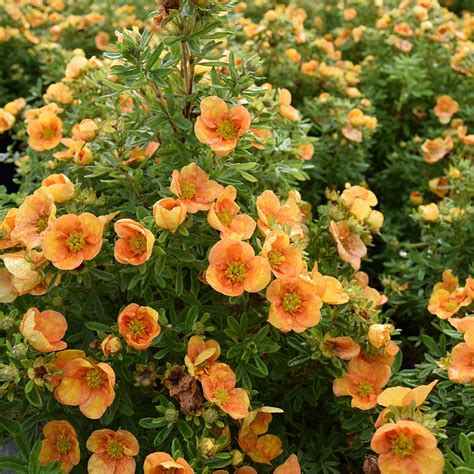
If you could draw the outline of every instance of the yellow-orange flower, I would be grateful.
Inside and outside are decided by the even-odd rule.
[[[93,453],[88,462],[88,474],[102,474],[106,472],[110,474],[134,474],[136,469],[136,463],[134,458],[139,452],[139,445],[135,436],[127,430],[119,430],[115,431],[108,429],[101,429],[93,432],[88,439],[86,445],[87,449]]]
[[[80,123],[73,126],[72,129],[72,139],[78,141],[90,142],[95,139],[98,128],[98,125],[94,120],[90,119],[83,119]]]
[[[249,433],[245,435],[239,435],[238,441],[241,448],[254,462],[269,465],[273,459],[279,456],[282,452],[282,444],[280,439],[278,436],[270,434],[266,434],[259,436],[253,433]]]
[[[34,248],[39,246],[43,235],[49,224],[53,222],[56,212],[53,196],[50,191],[45,188],[40,188],[32,195],[27,197],[18,209],[15,220],[15,226],[11,233],[11,238],[19,242],[29,248]]]
[[[322,295],[321,298],[323,303],[330,304],[343,304],[349,301],[349,295],[345,292],[341,283],[336,278],[331,276],[323,275],[318,271],[318,266],[317,262],[315,262],[311,275],[312,280],[321,288]]]
[[[286,276],[293,277],[298,276],[306,270],[306,264],[303,258],[303,251],[301,247],[291,243],[289,235],[282,231],[277,230],[269,232],[266,236],[261,255],[267,259],[272,269],[273,274],[277,277]]]
[[[439,219],[440,215],[440,211],[438,205],[435,203],[431,203],[426,205],[421,205],[417,208],[423,220],[427,221],[428,222],[433,222]]]
[[[348,222],[344,221],[338,222],[330,221],[330,232],[333,238],[336,243],[339,256],[343,261],[349,263],[355,271],[360,270],[361,260],[367,253],[367,249],[361,238],[356,234],[352,234],[351,235]]]
[[[467,306],[471,304],[472,300],[463,289],[459,288],[451,292],[442,288],[438,288],[432,292],[428,306],[428,311],[441,319],[447,319],[451,317],[459,311],[461,307]]]
[[[273,474],[301,474],[301,470],[297,456],[295,454],[291,454],[283,464],[279,466],[275,469]]]
[[[250,129],[251,118],[249,113],[245,107],[238,105],[230,108],[224,101],[216,96],[210,96],[202,100],[200,105],[201,115],[197,118],[194,129],[198,140],[209,145],[212,150],[219,156],[224,157],[228,155],[234,150],[237,145],[239,138]]]
[[[370,344],[377,349],[381,349],[385,347],[390,343],[391,339],[391,335],[394,330],[394,326],[391,324],[370,324],[367,335]]]
[[[115,385],[115,374],[111,366],[105,363],[96,363],[88,359],[82,358],[75,358],[65,364],[63,371],[63,376],[60,384],[55,390],[54,394],[59,403],[70,406],[79,406],[80,411],[88,418],[93,419],[99,419],[113,402],[115,398],[114,383]]]
[[[224,239],[215,244],[211,249],[208,257],[209,261],[209,266],[205,273],[206,280],[215,290],[228,296],[240,296],[244,291],[251,292],[256,292],[260,291],[267,286],[271,278],[271,269],[269,264],[265,258],[260,256],[255,256],[254,250],[248,243],[229,239]]]
[[[187,207],[180,199],[164,198],[153,204],[153,213],[156,225],[161,228],[166,229],[174,233],[177,229],[184,221],[186,219],[187,211]]]
[[[43,96],[45,102],[51,101],[58,102],[61,104],[67,105],[72,103],[74,99],[71,89],[65,84],[61,82],[55,83],[49,85],[46,92]]]
[[[76,79],[86,70],[88,65],[88,61],[86,57],[77,55],[75,55],[67,65],[65,71],[65,79],[68,81],[72,81]]]
[[[153,339],[159,335],[161,331],[161,327],[158,323],[159,313],[151,307],[145,306],[140,306],[135,303],[131,303],[120,312],[118,319],[119,333],[124,336],[128,345],[138,350],[145,350],[151,346]]]
[[[469,383],[474,384],[474,349],[465,343],[459,343],[452,349],[448,371],[448,377],[453,382],[462,384]]]
[[[114,225],[114,230],[120,238],[115,242],[114,251],[115,258],[120,264],[141,265],[149,259],[153,250],[155,238],[152,232],[139,223],[131,219],[119,219]]]
[[[301,72],[306,75],[313,76],[315,76],[318,70],[319,64],[316,60],[311,60],[308,62],[304,62],[306,63],[301,64]]]
[[[388,423],[382,426],[377,430],[372,439],[371,447],[375,452],[379,454],[378,463],[381,474],[411,473],[428,474],[442,474],[444,466],[444,459],[442,453],[437,447],[436,439],[428,429],[416,422],[405,420],[400,420],[395,423]]]
[[[352,397],[351,406],[363,410],[368,410],[377,406],[377,397],[381,392],[381,388],[386,385],[390,377],[391,371],[388,365],[367,362],[360,357],[356,357],[350,361],[347,367],[347,373],[342,377],[335,379],[333,385],[333,391],[336,396],[344,396],[348,395]]]
[[[46,310],[41,312],[36,308],[30,308],[24,315],[20,326],[20,330],[23,336],[27,338],[29,344],[35,349],[44,353],[58,351],[66,349],[67,344],[61,340],[64,336],[67,329],[67,322],[64,316],[59,312],[51,310]]]
[[[384,407],[392,406],[397,407],[410,406],[413,401],[416,407],[418,407],[422,405],[439,380],[435,380],[427,385],[421,385],[415,388],[411,389],[407,387],[401,387],[401,386],[386,388],[377,398],[377,403]]]
[[[368,218],[372,211],[372,207],[376,206],[378,201],[374,193],[367,189],[361,186],[348,186],[341,194],[340,200],[349,211],[358,219],[362,221]]]
[[[53,174],[43,179],[42,183],[41,183],[43,187],[46,187],[51,194],[55,202],[59,203],[63,203],[68,201],[73,197],[75,192],[73,183],[69,179],[68,177],[63,174]]]
[[[14,115],[3,108],[0,108],[0,134],[1,134],[11,129],[14,125],[16,120]]]
[[[59,461],[63,472],[68,473],[72,470],[74,466],[78,464],[80,460],[80,453],[79,444],[76,431],[70,423],[64,420],[54,420],[49,422],[44,426],[43,431],[44,438],[41,443],[41,448],[38,456],[38,460],[41,466],[54,462]]]
[[[421,148],[423,152],[423,157],[424,161],[430,164],[433,164],[439,161],[452,151],[453,147],[453,139],[449,136],[444,138],[436,138],[432,140],[426,140],[423,144]]]
[[[41,151],[50,150],[56,147],[60,143],[62,136],[62,122],[56,114],[48,111],[44,111],[39,114],[38,118],[31,120],[27,126],[27,131],[29,138],[28,143],[31,148],[36,151]]]
[[[43,235],[42,240],[42,246],[45,257],[57,268],[63,270],[72,270],[78,267],[85,261],[91,260],[96,257],[100,251],[102,244],[102,238],[104,225],[99,218],[89,213],[83,213],[79,215],[68,214],[60,217],[50,225]]]
[[[199,378],[208,372],[210,366],[215,363],[219,356],[221,351],[219,343],[214,340],[209,340],[205,341],[201,336],[195,335],[188,340],[187,353],[184,360],[187,368],[190,375]]]
[[[236,202],[237,193],[234,186],[227,186],[222,192],[214,203],[210,207],[207,219],[210,226],[219,231],[221,239],[247,240],[251,238],[256,228],[256,222],[250,216],[243,214],[238,214],[240,208]]]
[[[443,95],[437,98],[436,105],[433,110],[438,119],[441,124],[447,124],[451,119],[453,115],[459,111],[459,106],[458,102],[453,99],[448,95]]]
[[[224,187],[215,181],[209,179],[208,175],[199,167],[195,163],[191,163],[180,170],[174,170],[172,174],[172,180],[170,188],[171,192],[175,194],[185,205],[188,213],[196,213],[199,211],[204,211],[209,210],[211,204],[221,193]]]
[[[89,164],[93,161],[93,154],[91,150],[87,145],[85,141],[81,140],[74,140],[69,138],[61,139],[61,143],[67,147],[66,150],[57,152],[52,155],[56,158],[61,161],[66,161],[73,158],[75,163],[82,166],[85,166]]]
[[[26,104],[26,102],[24,98],[18,98],[8,103],[4,106],[4,110],[16,116],[25,108]]]
[[[280,88],[282,89],[278,89],[278,93],[280,113],[283,117],[289,120],[294,121],[300,121],[300,114],[298,110],[291,105],[292,100],[292,96],[289,90],[284,88]]]
[[[267,288],[266,296],[270,303],[268,322],[283,332],[293,331],[300,333],[311,327],[317,325],[320,319],[320,310],[323,304],[321,297],[324,291],[319,291],[320,287],[310,278],[303,276],[297,277],[280,277],[273,281]]]
[[[449,322],[460,332],[463,333],[465,342],[470,348],[474,349],[474,316],[467,316],[463,318],[449,318]]]
[[[144,470],[144,474],[194,474],[194,471],[186,460],[181,457],[175,460],[168,454],[163,452],[156,452],[148,455],[145,459],[143,468]]]
[[[245,418],[248,414],[250,401],[246,391],[239,388],[235,388],[236,382],[236,375],[227,364],[219,363],[215,363],[210,367],[209,372],[202,377],[201,381],[205,398],[210,402],[215,404],[231,417],[235,419]]]

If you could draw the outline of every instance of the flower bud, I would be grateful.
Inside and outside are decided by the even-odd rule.
[[[213,408],[209,408],[204,412],[203,417],[204,421],[208,424],[211,425],[215,423],[219,418],[219,415],[217,410]]]
[[[100,346],[105,356],[107,357],[111,355],[113,356],[117,354],[122,348],[122,344],[119,338],[118,337],[113,335],[114,334],[110,334],[101,342]]]
[[[391,335],[395,327],[391,324],[373,324],[369,327],[368,334],[368,339],[370,344],[375,348],[380,349],[384,347],[389,343],[391,339]]]
[[[171,198],[164,198],[153,205],[153,213],[155,220],[157,226],[168,230],[174,233],[180,225],[184,222],[187,212],[185,204],[182,201]]]
[[[435,221],[439,218],[440,214],[439,208],[438,207],[436,203],[431,203],[427,205],[423,205],[419,206],[420,214],[421,212],[421,217],[426,221],[431,222]]]
[[[68,201],[73,197],[75,192],[73,183],[69,179],[68,177],[63,174],[53,174],[42,180],[42,186],[47,188],[51,193],[55,202],[59,203],[63,203]]]
[[[75,140],[81,140],[89,142],[95,139],[98,127],[95,121],[91,119],[83,119],[80,123],[73,126],[72,131],[72,138]]]
[[[165,420],[169,423],[173,423],[178,421],[179,417],[179,413],[176,409],[172,408],[167,408],[164,414],[164,416]]]
[[[369,215],[367,219],[367,223],[370,229],[374,232],[378,232],[382,226],[384,221],[384,216],[381,212],[376,210],[372,210]]]

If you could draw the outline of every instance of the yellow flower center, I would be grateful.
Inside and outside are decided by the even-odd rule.
[[[233,215],[228,211],[224,211],[217,213],[217,215],[219,219],[224,226],[226,226],[230,225],[233,220]]]
[[[445,310],[450,312],[455,310],[457,306],[457,302],[454,300],[448,300],[450,301],[446,302],[444,306]]]
[[[183,198],[186,199],[190,199],[194,197],[196,193],[196,185],[193,183],[188,182],[184,182],[182,183],[181,184],[181,193]]]
[[[366,397],[374,392],[374,388],[372,384],[371,383],[367,381],[363,381],[358,387],[357,393],[362,397]]]
[[[135,337],[140,335],[144,333],[145,331],[145,326],[142,320],[134,320],[132,322],[131,320],[127,328],[127,332],[133,336]]]
[[[55,136],[55,130],[52,128],[44,128],[42,133],[43,137],[45,140],[49,140]]]
[[[130,237],[128,242],[131,249],[135,254],[143,254],[147,249],[147,244],[146,237],[142,235],[135,235],[131,237]]]
[[[247,266],[242,262],[238,261],[234,261],[229,264],[225,272],[225,276],[233,283],[241,283],[245,280],[247,272]]]
[[[79,232],[72,232],[66,240],[66,246],[73,252],[77,252],[84,248],[85,244],[85,240],[83,235]]]
[[[61,454],[64,454],[68,452],[71,448],[71,444],[70,439],[65,436],[61,436],[57,441],[55,446],[57,451]]]
[[[229,400],[229,396],[228,391],[222,388],[217,388],[214,393],[214,396],[218,405],[220,405],[224,404]]]
[[[107,445],[107,452],[110,457],[115,460],[121,459],[124,455],[124,449],[123,445],[116,440],[114,439],[110,439]]]
[[[396,455],[400,457],[405,457],[411,455],[414,450],[415,446],[414,440],[404,434],[400,434],[393,440],[390,448],[392,452]]]
[[[89,371],[86,376],[86,382],[89,387],[94,389],[97,388],[101,387],[104,383],[100,369],[96,368]]]
[[[268,254],[268,260],[272,268],[278,268],[279,265],[285,261],[285,256],[278,251],[276,250],[271,250]]]
[[[47,227],[48,226],[49,218],[48,216],[43,216],[39,218],[36,223],[36,228],[38,232],[39,233],[43,232]]]
[[[235,123],[228,119],[224,119],[226,120],[222,120],[218,126],[217,131],[218,136],[225,139],[233,139],[237,137],[238,135],[238,127]]]
[[[301,303],[301,299],[299,295],[295,292],[286,292],[282,299],[282,306],[285,311],[289,313],[292,313],[296,312],[300,309]]]

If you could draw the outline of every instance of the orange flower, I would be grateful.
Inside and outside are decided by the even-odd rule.
[[[113,402],[115,398],[114,383],[115,385],[115,374],[112,368],[106,363],[96,363],[88,359],[82,358],[75,358],[65,364],[63,371],[63,377],[60,384],[55,390],[54,394],[59,403],[70,406],[79,406],[80,411],[87,417],[91,419],[100,419],[106,410]]]
[[[54,420],[47,423],[43,429],[44,438],[41,443],[41,449],[38,458],[40,465],[43,466],[53,462],[60,461],[62,471],[69,473],[80,460],[80,450],[76,431],[70,423],[64,420]]]
[[[80,141],[89,142],[93,140],[96,136],[97,130],[98,130],[98,126],[94,120],[90,119],[83,119],[80,123],[73,126],[72,129],[72,139],[76,141]]]
[[[309,278],[302,276],[297,277],[280,277],[273,281],[267,288],[266,296],[270,303],[270,308],[268,322],[281,331],[284,332],[294,331],[300,333],[311,327],[317,325],[320,319],[320,310],[323,304],[321,297],[324,291],[323,287],[322,292],[319,286]]]
[[[0,250],[7,249],[19,245],[18,242],[11,238],[11,233],[15,227],[16,217],[18,212],[18,208],[9,208],[3,220],[0,224]]]
[[[306,63],[301,64],[301,72],[306,75],[313,76],[315,76],[318,70],[319,64],[316,60],[311,60],[308,62],[304,62]]]
[[[394,406],[395,407],[409,407],[413,401],[416,407],[418,407],[422,405],[439,380],[435,380],[427,385],[421,385],[415,388],[411,389],[407,387],[401,387],[401,386],[386,388],[377,398],[377,403],[384,407]]]
[[[130,157],[127,161],[127,163],[139,163],[143,161],[147,158],[153,155],[158,149],[160,145],[159,143],[154,141],[150,141],[148,145],[144,148],[136,147],[130,152]]]
[[[61,161],[66,161],[70,159],[74,159],[74,162],[79,165],[84,166],[90,164],[93,160],[93,155],[91,150],[87,145],[85,141],[81,140],[74,140],[69,138],[61,139],[61,143],[67,147],[66,150],[54,153],[55,158]]]
[[[474,384],[474,349],[465,343],[459,343],[452,349],[448,371],[448,377],[453,382],[462,384],[469,383]]]
[[[4,106],[4,110],[16,116],[17,115],[25,108],[26,104],[26,102],[24,98],[18,98],[8,103]]]
[[[85,261],[91,260],[96,257],[100,250],[102,245],[102,238],[104,225],[99,218],[89,213],[83,213],[79,215],[68,214],[60,217],[50,225],[43,235],[42,246],[45,257],[52,262],[55,267],[62,270],[72,270],[78,267]]]
[[[296,147],[297,151],[298,149],[299,154],[298,158],[304,161],[306,161],[310,160],[313,156],[314,152],[314,148],[313,144],[309,143],[298,145]]]
[[[207,281],[212,288],[221,293],[228,296],[240,296],[244,291],[251,292],[258,292],[267,286],[271,278],[271,269],[269,264],[266,259],[260,256],[255,256],[254,250],[248,243],[229,239],[224,239],[215,244],[211,249],[208,257],[209,261],[209,265],[205,275]]]
[[[250,433],[258,436],[266,433],[272,420],[272,413],[282,413],[283,410],[274,407],[264,406],[256,410],[251,411],[247,417],[243,421],[241,427],[239,431],[239,436],[245,436]]]
[[[440,287],[431,294],[428,306],[428,311],[441,319],[447,319],[451,317],[459,311],[461,307],[467,306],[471,304],[472,300],[463,289],[460,288],[450,292]]]
[[[90,458],[88,462],[88,474],[102,474],[106,472],[112,474],[134,474],[136,469],[136,463],[133,457],[138,455],[139,451],[139,444],[135,436],[127,430],[119,430],[115,431],[108,429],[101,429],[93,432],[88,439],[86,446],[88,450],[94,453]]]
[[[188,213],[196,214],[199,211],[204,211],[209,210],[211,203],[221,194],[223,187],[218,183],[209,179],[207,174],[199,167],[194,162],[180,169],[182,171],[174,170],[172,174],[172,180],[170,188],[171,192],[175,194],[185,205]]]
[[[367,335],[369,343],[376,349],[381,349],[386,347],[390,343],[391,339],[391,335],[394,330],[394,326],[391,324],[370,324]]]
[[[33,195],[26,198],[17,211],[15,222],[15,226],[11,233],[11,238],[30,248],[38,247],[41,243],[41,238],[49,224],[52,223],[56,213],[56,207],[51,193],[46,188],[38,188]]]
[[[298,110],[292,106],[291,107],[292,97],[290,91],[284,88],[280,88],[282,89],[278,89],[279,103],[280,112],[281,116],[289,120],[294,121],[300,121],[300,114]]]
[[[29,122],[27,126],[27,131],[29,138],[28,144],[34,151],[41,151],[50,150],[56,147],[60,143],[62,136],[62,122],[56,114],[48,111],[42,111],[37,118]]]
[[[67,65],[65,69],[65,79],[68,81],[72,81],[78,78],[87,68],[88,64],[88,59],[83,56],[78,55],[73,57]]]
[[[158,323],[159,313],[151,307],[145,306],[140,306],[135,303],[131,303],[120,312],[118,319],[119,333],[125,336],[127,344],[137,350],[145,350],[151,346],[153,339],[160,334],[161,328]]]
[[[224,157],[228,155],[234,150],[237,145],[239,138],[249,130],[251,121],[250,115],[246,108],[240,105],[235,106],[231,108],[221,99],[216,96],[210,96],[202,100],[200,106],[201,114],[196,120],[194,129],[196,136],[200,142],[208,144],[213,151],[220,157]]]
[[[81,358],[85,358],[85,352],[81,350],[69,349],[55,353],[53,358],[48,365],[52,372],[51,385],[55,388],[59,386],[63,378],[64,372],[64,368],[67,363],[75,359]]]
[[[323,292],[321,298],[323,303],[330,304],[343,304],[349,301],[349,295],[344,291],[341,283],[335,278],[331,276],[322,275],[318,270],[318,266],[317,262],[315,262],[311,275],[312,280],[320,287]]]
[[[67,329],[67,321],[61,313],[51,310],[46,310],[41,312],[36,308],[30,308],[24,315],[20,326],[20,330],[23,336],[27,338],[30,345],[39,352],[51,352],[66,349],[67,344],[61,340],[64,336]]]
[[[343,261],[350,264],[355,271],[359,270],[361,263],[361,258],[367,254],[367,248],[359,236],[355,234],[350,233],[349,225],[347,221],[336,222],[332,221],[330,223],[330,232],[337,245],[337,248],[339,256]]]
[[[248,409],[250,401],[246,391],[239,388],[235,388],[236,382],[236,378],[235,374],[227,364],[219,363],[215,363],[209,368],[209,373],[203,376],[201,382],[205,398],[210,402],[215,404],[234,419],[238,419],[245,418],[249,413]]]
[[[114,334],[109,334],[101,343],[101,348],[103,353],[105,357],[113,356],[117,354],[122,348],[122,344],[119,338],[113,335]]]
[[[271,130],[266,128],[251,128],[250,131],[255,135],[258,140],[259,141],[252,142],[251,145],[255,148],[260,149],[258,150],[263,150],[265,149],[265,145],[273,138],[273,134]]]
[[[55,83],[49,85],[46,92],[43,96],[44,102],[57,102],[61,104],[67,105],[72,103],[74,99],[71,89],[65,84],[61,82]]]
[[[284,205],[273,191],[267,190],[257,197],[256,203],[259,220],[257,221],[260,230],[266,235],[272,230],[282,229],[291,236],[296,235],[302,235],[304,231],[302,224],[303,216],[297,200],[289,197]]]
[[[444,466],[444,459],[440,450],[436,447],[437,443],[435,438],[431,432],[423,426],[416,422],[405,420],[400,420],[395,423],[388,423],[379,428],[372,438],[371,447],[374,451],[380,455],[378,459],[378,464],[381,474],[408,473],[433,474],[442,474]]]
[[[293,454],[288,457],[288,458],[283,464],[279,466],[275,469],[273,474],[301,474],[301,470],[297,456]]]
[[[1,134],[11,129],[14,125],[16,120],[14,115],[8,111],[3,108],[0,108],[0,134]]]
[[[423,152],[423,157],[424,161],[430,164],[433,164],[439,161],[452,151],[453,147],[453,139],[449,136],[444,138],[436,138],[433,140],[426,140],[423,144],[421,148]]]
[[[167,473],[172,474],[194,474],[194,471],[188,463],[188,462],[181,457],[175,460],[168,454],[163,452],[156,452],[148,455],[145,459],[143,468],[144,470],[144,474],[163,474]]]
[[[280,437],[270,434],[266,434],[262,436],[258,436],[252,433],[249,433],[244,436],[239,435],[238,441],[241,448],[254,462],[264,464],[270,465],[270,462],[277,457],[283,452]]]
[[[119,219],[114,225],[114,230],[120,238],[115,242],[114,253],[115,258],[120,264],[141,265],[150,258],[155,240],[153,233],[137,222],[131,219]]]
[[[59,203],[63,203],[68,201],[73,197],[75,192],[73,183],[69,179],[68,177],[63,174],[53,174],[43,179],[42,183],[41,183],[43,187],[46,187],[51,194],[55,202]]]
[[[377,406],[377,397],[381,392],[381,388],[386,385],[391,375],[390,366],[377,363],[369,363],[360,357],[351,360],[347,367],[347,373],[342,377],[335,379],[333,385],[333,392],[337,397],[348,395],[352,396],[351,407],[363,410],[368,410]]]
[[[464,339],[467,344],[470,348],[474,349],[474,316],[467,316],[463,318],[449,318],[449,322],[460,332],[464,334]]]
[[[408,36],[408,37],[413,35],[413,31],[408,23],[404,22],[400,23],[399,23],[394,26],[394,31],[398,34],[402,36]]]
[[[235,201],[237,194],[236,190],[234,186],[227,186],[222,192],[215,202],[210,207],[207,219],[210,226],[219,231],[221,239],[247,240],[251,238],[256,228],[256,222],[250,216],[243,214],[237,215],[240,208]]]
[[[267,259],[272,269],[273,274],[277,277],[286,276],[293,277],[298,276],[306,270],[306,264],[303,258],[303,251],[301,247],[291,244],[289,236],[282,231],[272,231],[266,235],[266,238],[263,246],[261,255]]]
[[[377,198],[373,192],[361,186],[348,186],[341,194],[340,200],[343,204],[358,220],[363,221],[368,218],[371,213],[372,209],[378,202]]]
[[[447,124],[451,119],[453,115],[459,111],[459,106],[458,102],[454,100],[448,95],[443,95],[437,98],[436,105],[433,110],[438,119],[441,124]]]
[[[155,222],[158,227],[166,229],[174,233],[177,229],[185,220],[187,213],[187,209],[183,201],[170,198],[165,198],[160,200],[153,205],[153,213],[155,220]]]
[[[354,279],[358,286],[363,289],[363,294],[367,300],[371,302],[374,307],[379,306],[385,304],[388,300],[387,296],[380,294],[376,289],[369,286],[369,277],[365,272],[359,271],[354,275]]]
[[[361,349],[359,345],[353,341],[351,337],[345,336],[338,337],[333,337],[325,338],[322,344],[322,352],[330,356],[334,355],[338,357],[343,360],[350,360],[358,356]]]
[[[188,342],[187,353],[184,360],[189,373],[194,377],[200,378],[209,371],[209,367],[218,359],[221,351],[219,343],[214,340],[205,341],[201,336],[193,335]]]

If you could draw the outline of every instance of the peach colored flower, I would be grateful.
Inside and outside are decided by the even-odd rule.
[[[286,276],[295,277],[303,273],[306,269],[306,264],[303,258],[303,249],[299,246],[291,243],[289,235],[277,229],[276,231],[270,231],[266,236],[261,255],[267,259],[272,269],[273,274],[277,277]]]
[[[239,138],[250,129],[251,118],[249,113],[245,107],[238,105],[230,108],[224,101],[216,96],[210,96],[202,100],[200,106],[201,114],[196,120],[194,129],[196,136],[200,142],[208,144],[213,151],[220,157],[224,157],[228,155],[236,148]]]
[[[212,339],[205,341],[201,336],[195,335],[188,340],[187,352],[184,361],[190,375],[194,377],[200,378],[209,372],[209,368],[216,362],[221,352],[220,346],[218,342]]]
[[[0,224],[0,250],[7,249],[21,244],[15,240],[11,238],[11,233],[15,226],[18,209],[16,208],[9,208],[3,220]]]
[[[201,382],[205,398],[210,402],[215,404],[231,417],[235,419],[245,418],[248,414],[250,401],[246,391],[239,388],[235,388],[236,382],[236,378],[235,374],[227,364],[219,363],[215,363],[210,367],[209,372],[202,377]]]
[[[399,35],[408,37],[413,36],[413,31],[408,23],[404,22],[395,25],[394,28],[395,33],[399,34]]]
[[[18,209],[15,220],[15,226],[11,233],[11,238],[19,242],[29,248],[33,248],[37,247],[41,244],[41,240],[44,233],[49,224],[53,222],[56,212],[53,196],[50,191],[44,188],[40,188],[32,195],[27,197]]]
[[[27,126],[27,131],[29,138],[28,143],[31,148],[36,151],[41,151],[50,150],[56,147],[60,143],[62,136],[62,122],[56,114],[46,111],[44,111],[39,114],[38,118],[29,122]]]
[[[373,192],[361,186],[350,186],[345,189],[340,196],[340,200],[347,209],[358,219],[362,221],[366,220],[372,212],[372,207],[376,206],[378,202],[377,198]]]
[[[148,455],[145,459],[143,468],[144,470],[144,474],[194,474],[195,471],[193,470],[186,460],[181,457],[175,460],[168,454],[163,452],[156,452]]]
[[[72,81],[78,78],[87,68],[88,64],[88,59],[83,56],[74,56],[71,60],[67,65],[65,69],[65,79],[68,81]]]
[[[152,252],[155,239],[153,233],[138,222],[131,219],[121,219],[114,223],[114,230],[120,238],[115,242],[114,253],[115,259],[121,264],[140,265],[149,260]]]
[[[151,307],[145,306],[140,306],[135,303],[131,303],[120,312],[118,319],[119,333],[125,336],[127,344],[137,350],[146,350],[151,346],[153,339],[160,334],[161,328],[158,322],[159,313]]]
[[[42,180],[42,186],[48,189],[52,196],[55,202],[59,203],[63,203],[68,201],[73,197],[75,192],[73,183],[69,179],[66,175],[62,174],[52,174]]]
[[[432,140],[426,140],[421,147],[423,153],[423,157],[424,161],[430,164],[433,164],[439,161],[452,151],[453,147],[453,142],[452,137],[449,136],[444,138],[436,138]]]
[[[347,373],[342,377],[335,379],[333,385],[333,391],[336,397],[348,395],[352,397],[351,406],[363,410],[368,410],[377,406],[377,397],[381,392],[382,387],[388,383],[391,373],[390,366],[377,363],[370,363],[364,360],[360,357],[356,357],[350,361],[347,367]]]
[[[412,389],[400,386],[387,388],[377,397],[377,403],[383,407],[387,407],[391,406],[398,407],[410,406],[413,401],[416,407],[421,406],[424,402],[439,380],[435,380],[427,385],[421,385]]]
[[[187,207],[182,200],[170,198],[164,198],[153,204],[153,213],[156,225],[161,228],[166,229],[174,233],[177,229],[184,221],[186,219],[187,211]]]
[[[355,234],[350,233],[349,225],[347,221],[336,222],[332,221],[330,223],[330,232],[333,238],[336,243],[339,256],[343,261],[350,264],[355,271],[359,270],[361,264],[361,260],[367,253],[367,248],[359,236]]]
[[[20,330],[22,335],[27,338],[29,344],[38,351],[44,353],[58,351],[66,349],[67,344],[61,340],[64,336],[68,327],[66,319],[61,313],[51,310],[46,310],[41,312],[36,308],[32,307],[24,315],[20,326]]]
[[[101,362],[97,363],[85,358],[75,358],[65,364],[63,371],[63,376],[59,385],[55,390],[54,394],[59,403],[70,406],[79,406],[80,411],[88,418],[93,419],[99,419],[113,402],[115,398],[114,383],[115,385],[115,374],[110,365]]]
[[[89,142],[95,139],[98,129],[98,125],[94,120],[90,119],[83,119],[80,123],[73,126],[72,129],[72,139],[76,141],[80,141]]]
[[[328,355],[330,357],[334,355],[338,357],[343,360],[349,360],[353,359],[358,356],[361,350],[360,346],[350,337],[346,336],[342,336],[338,337],[326,337],[321,345],[323,353]]]
[[[463,289],[459,288],[451,292],[442,288],[438,288],[432,292],[429,300],[428,311],[441,319],[446,319],[450,318],[459,311],[461,307],[467,306],[471,304],[472,300]]]
[[[66,150],[57,152],[52,155],[56,158],[61,161],[66,161],[72,158],[76,164],[83,166],[90,164],[93,160],[93,154],[91,150],[87,145],[85,141],[81,140],[74,140],[69,138],[61,139],[61,143],[68,148]]]
[[[151,140],[145,148],[135,147],[130,153],[130,157],[127,161],[127,163],[139,163],[152,156],[158,149],[160,145],[159,143]]]
[[[44,438],[41,443],[41,448],[38,457],[39,465],[44,466],[52,462],[61,461],[60,466],[63,472],[68,473],[80,462],[80,449],[76,431],[70,423],[64,420],[55,420],[47,422],[43,429]]]
[[[289,120],[294,121],[300,121],[300,114],[298,110],[291,105],[292,100],[292,96],[289,90],[284,88],[280,88],[282,89],[278,89],[278,96],[279,100],[280,112],[281,116]]]
[[[438,119],[441,124],[447,124],[451,119],[453,115],[459,111],[459,106],[458,102],[453,99],[448,95],[443,95],[437,98],[436,105],[433,110]]]
[[[43,96],[44,102],[57,102],[61,104],[67,105],[72,103],[74,99],[73,94],[70,88],[65,84],[61,82],[55,83],[49,85],[46,92]]]
[[[341,130],[341,131],[345,138],[356,143],[361,143],[363,140],[363,136],[362,132],[348,123]]]
[[[382,349],[386,347],[391,341],[391,335],[395,328],[392,324],[371,324],[368,330],[367,337],[369,342],[374,348],[378,349]]]
[[[302,73],[306,75],[313,76],[315,76],[318,70],[319,64],[316,60],[311,60],[308,62],[302,63],[300,68]]]
[[[271,461],[277,457],[283,452],[281,440],[278,436],[270,434],[265,434],[261,436],[258,436],[252,433],[249,433],[243,436],[239,434],[238,442],[241,448],[254,462],[264,464],[270,465]]]
[[[298,158],[304,161],[310,161],[313,156],[314,152],[314,148],[313,144],[309,143],[298,145],[296,147],[299,153]]]
[[[91,260],[97,256],[102,246],[102,239],[104,226],[100,219],[92,214],[88,213],[83,213],[79,215],[68,214],[60,217],[50,225],[43,235],[42,244],[44,255],[56,268],[63,270],[72,270],[78,267],[85,261]]]
[[[195,163],[191,163],[180,170],[174,170],[172,174],[172,180],[170,188],[171,192],[177,196],[185,205],[188,213],[194,214],[200,211],[205,211],[210,209],[212,203],[223,192],[223,187],[215,181],[209,179],[207,174],[199,167]]]
[[[88,439],[86,445],[87,449],[93,453],[88,462],[88,474],[102,474],[106,473],[115,474],[134,474],[136,469],[136,463],[134,457],[138,455],[139,451],[139,444],[135,436],[127,430],[120,430],[115,431],[108,429],[101,429],[93,432]]]
[[[260,291],[267,286],[271,278],[271,269],[269,264],[266,259],[260,256],[255,256],[254,250],[248,243],[229,239],[224,239],[215,244],[211,249],[208,257],[209,261],[209,265],[205,275],[207,281],[212,288],[219,292],[228,296],[240,296],[244,291],[251,292],[256,292]]]
[[[314,281],[309,278],[304,276],[294,277],[287,277],[283,276],[273,281],[268,287],[266,292],[266,296],[270,303],[270,309],[268,318],[268,322],[281,331],[284,332],[294,331],[300,333],[311,327],[317,325],[320,319],[320,310],[323,304],[321,297],[324,291],[324,287],[321,292]]]
[[[449,318],[449,322],[460,332],[463,333],[465,342],[470,348],[474,349],[474,316],[467,316],[463,318]]]
[[[283,464],[279,466],[275,469],[273,474],[301,474],[301,470],[297,456],[295,454],[291,454]]]
[[[345,292],[341,283],[335,278],[331,276],[322,275],[318,270],[318,265],[316,261],[313,268],[311,275],[311,279],[321,288],[322,294],[322,299],[323,303],[330,304],[343,304],[349,301],[349,295]]]
[[[64,368],[67,363],[75,359],[81,358],[85,358],[85,352],[81,350],[71,349],[67,349],[62,351],[54,353],[53,359],[46,365],[50,370],[52,374],[51,379],[51,385],[55,388],[59,386],[63,378],[64,372]]]
[[[236,190],[234,186],[227,186],[222,192],[214,203],[210,207],[207,219],[210,226],[219,231],[221,239],[246,240],[250,239],[254,232],[256,227],[256,222],[250,216],[243,214],[238,214],[240,208],[235,201],[237,194]]]
[[[443,474],[444,460],[442,452],[438,449],[436,439],[428,429],[416,422],[405,420],[400,420],[395,423],[389,423],[385,424],[378,429],[372,438],[371,447],[375,452],[379,454],[378,463],[381,474],[411,473],[428,474]]]
[[[454,347],[451,353],[448,371],[448,377],[452,382],[462,384],[469,383],[474,384],[474,349],[465,343],[460,343]]]

